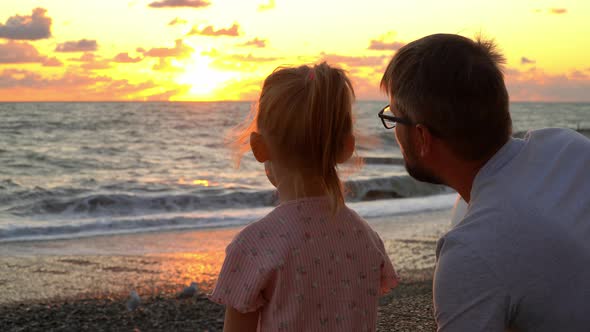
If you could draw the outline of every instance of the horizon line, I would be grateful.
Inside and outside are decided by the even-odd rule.
[[[212,100],[208,101],[190,100],[179,100],[175,101],[163,100],[18,100],[14,101],[8,100],[0,100],[0,103],[255,103],[257,100]],[[559,104],[589,104],[590,100],[586,101],[559,101],[543,100],[539,101],[531,100],[511,100],[510,103],[536,103]],[[358,99],[354,102],[387,102],[387,99]]]

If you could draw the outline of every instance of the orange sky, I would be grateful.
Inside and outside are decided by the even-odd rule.
[[[256,98],[262,80],[277,66],[327,61],[347,69],[352,79],[359,99],[385,99],[378,86],[384,68],[397,49],[410,41],[432,33],[457,33],[470,37],[479,33],[495,39],[507,57],[506,78],[512,101],[590,101],[590,22],[590,1],[504,0],[489,1],[469,0],[362,1],[310,0],[111,0],[89,1],[39,0],[7,0],[0,2],[0,101],[149,100],[177,100],[198,101],[221,100],[252,100]]]

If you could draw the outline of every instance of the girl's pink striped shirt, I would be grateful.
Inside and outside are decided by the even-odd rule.
[[[226,249],[226,257],[215,288],[209,296],[212,301],[232,307],[241,312],[261,311],[258,331],[375,331],[378,297],[397,285],[398,277],[379,237],[359,215],[345,206],[332,216],[329,197],[317,197],[287,202],[280,205],[262,219],[249,225],[236,236]]]

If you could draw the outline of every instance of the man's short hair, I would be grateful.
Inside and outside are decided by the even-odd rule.
[[[467,160],[478,160],[489,157],[499,149],[511,137],[512,127],[509,106],[509,99],[500,66],[505,62],[504,58],[496,49],[495,43],[478,38],[474,41],[458,35],[446,34],[434,34],[414,41],[399,49],[387,67],[381,82],[381,87],[393,100],[399,111],[415,122],[423,124],[434,134],[445,140],[458,156]]]

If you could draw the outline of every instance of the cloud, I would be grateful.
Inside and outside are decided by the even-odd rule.
[[[150,90],[161,88],[152,81],[147,81],[135,84],[123,79],[113,79],[107,76],[91,76],[85,73],[66,72],[62,77],[44,77],[35,72],[17,69],[6,69],[0,73],[0,100],[39,100],[52,101],[75,100],[95,101],[106,100],[143,100]]]
[[[157,8],[172,8],[181,7],[202,8],[207,7],[212,4],[208,2],[203,0],[161,0],[163,1],[158,1],[150,3],[148,7]]]
[[[188,92],[191,88],[191,86],[187,84],[183,85],[178,85],[175,89],[169,90],[162,92],[151,94],[146,97],[146,101],[167,101],[171,99],[171,97],[181,94],[184,94]]]
[[[380,72],[378,75],[365,76],[360,74],[351,74],[350,77],[356,96],[360,99],[371,100],[384,100],[385,96],[379,87],[381,76],[382,76]]]
[[[276,61],[281,59],[282,58],[274,57],[261,57],[255,56],[251,53],[247,55],[239,54],[235,54],[225,57],[224,56],[224,60],[229,60],[243,62],[251,62],[249,63],[256,62],[254,63],[271,62]]]
[[[565,14],[569,11],[565,8],[551,8],[546,10],[548,14],[553,14],[558,15]],[[536,9],[532,12],[539,14],[539,13],[543,13],[545,11],[542,9]]]
[[[172,73],[180,73],[184,72],[184,69],[180,67],[174,66],[168,58],[161,57],[160,59],[159,57],[159,62],[155,64],[152,68],[152,70],[157,71]]]
[[[41,87],[43,84],[43,79],[40,74],[23,70],[17,69],[5,69],[0,76],[0,89],[10,88],[17,87],[33,87],[31,88]]]
[[[269,2],[264,4],[260,4],[258,7],[258,11],[260,12],[270,10],[275,8],[275,0],[269,0]]]
[[[98,57],[93,53],[84,53],[78,58],[71,58],[69,59],[70,61],[85,62],[83,63],[93,62],[98,60]]]
[[[31,16],[22,16],[18,15],[10,17],[6,22],[6,24],[0,24],[0,38],[16,40],[37,40],[49,38],[51,35],[51,29],[52,19],[46,16],[46,9],[40,8],[34,8]]]
[[[63,64],[56,58],[49,58],[40,54],[34,46],[27,43],[22,43],[10,41],[8,43],[0,44],[0,64],[11,64],[34,63],[39,63],[46,67],[53,66],[60,66]]]
[[[511,101],[551,101],[574,102],[590,102],[590,97],[587,92],[590,91],[590,80],[583,70],[572,70],[571,72],[563,74],[553,74],[547,73],[540,69],[534,67],[529,69],[521,71],[514,68],[509,68],[505,71],[506,77],[506,83]]]
[[[109,60],[103,59],[101,57],[97,56],[93,53],[87,52],[89,53],[85,53],[78,58],[71,58],[68,60],[72,61],[81,62],[80,68],[87,70],[101,70],[113,68]]]
[[[260,94],[262,83],[265,77],[241,77],[238,79],[231,79],[223,83],[223,95],[226,100],[237,100],[254,101],[258,99]]]
[[[55,50],[57,52],[92,52],[98,50],[98,45],[96,40],[82,39],[78,41],[70,41],[60,44],[58,44]]]
[[[120,63],[136,63],[142,61],[143,58],[139,57],[133,58],[128,55],[128,53],[119,53],[113,58],[113,62]]]
[[[535,64],[536,62],[535,60],[524,57],[521,57],[521,65]]]
[[[257,63],[264,62],[272,62],[278,60],[282,58],[276,57],[257,57],[250,54],[246,55],[236,54],[228,57],[229,59],[242,62],[259,62]]]
[[[237,45],[239,46],[250,47],[265,48],[266,46],[266,40],[262,40],[256,37],[256,38],[253,39],[242,44]]]
[[[173,20],[168,23],[168,26],[172,26],[176,25],[185,24],[187,23],[187,21],[183,19],[181,19],[177,17],[178,18],[174,18]]]
[[[102,70],[109,69],[112,67],[109,61],[107,60],[97,60],[99,61],[92,62],[88,62],[81,65],[81,68],[87,70]]]
[[[138,48],[137,51],[147,57],[176,57],[180,58],[187,57],[195,50],[187,45],[183,43],[183,39],[177,39],[175,42],[175,47],[171,48],[153,48],[147,51],[142,48]]]
[[[44,67],[59,67],[63,66],[63,63],[59,60],[57,58],[53,57],[54,58],[46,58],[41,61],[43,62],[41,62]]]
[[[240,35],[239,25],[235,23],[229,28],[223,28],[215,30],[213,26],[207,26],[200,31],[196,26],[186,35],[190,36],[192,35],[213,36],[230,36],[235,37]]]
[[[570,77],[571,79],[578,80],[585,80],[590,78],[587,74],[580,70],[575,70],[571,72]]]
[[[396,51],[400,49],[401,47],[405,46],[405,43],[399,42],[385,42],[381,40],[371,40],[368,49],[371,50],[389,50]]]
[[[221,70],[228,71],[237,71],[242,72],[246,71],[251,72],[260,68],[261,65],[265,65],[283,59],[280,57],[262,57],[256,56],[251,53],[246,55],[240,54],[228,54],[224,52],[220,52],[214,48],[208,51],[202,51],[200,55],[212,58],[211,67]]]
[[[202,56],[206,56],[212,58],[218,58],[222,56],[222,53],[217,50],[218,49],[213,48],[209,50],[204,50],[200,53]]]
[[[565,8],[551,8],[550,11],[551,14],[565,14],[567,13],[567,9]]]
[[[0,63],[34,63],[42,61],[43,57],[39,53],[35,47],[27,43],[21,43],[10,41],[5,44],[0,44]]]
[[[368,50],[387,51],[397,51],[402,47],[406,45],[404,42],[394,41],[396,36],[396,31],[389,31],[379,37],[380,38],[370,40],[370,44],[367,48]]]
[[[345,56],[333,54],[327,54],[322,52],[319,57],[329,63],[344,65],[350,67],[376,67],[380,68],[385,66],[385,61],[389,60],[390,56],[386,55],[380,56]]]

